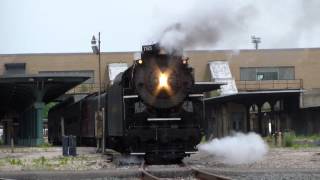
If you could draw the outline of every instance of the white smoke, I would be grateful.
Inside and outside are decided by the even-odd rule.
[[[203,152],[211,154],[216,158],[224,163],[229,164],[249,164],[261,160],[268,151],[268,146],[260,136],[252,132],[247,134],[239,133],[235,133],[234,135],[225,137],[220,139],[214,139],[207,143],[198,145],[198,151]]]
[[[254,17],[255,12],[253,6],[246,4],[238,7],[230,8],[230,6],[219,6],[219,3],[215,2],[213,3],[209,1],[200,1],[184,16],[176,22],[167,26],[162,32],[159,37],[160,46],[170,53],[181,53],[183,49],[192,49],[210,47],[214,46],[218,42],[225,37],[231,38],[236,36],[238,32],[244,31],[247,27],[247,21],[250,17]]]
[[[316,0],[284,0],[280,1],[274,0],[260,0],[262,1],[248,0],[237,1],[229,0],[210,0],[192,1],[187,1],[182,3],[184,5],[167,8],[169,3],[162,3],[165,10],[153,15],[159,19],[155,19],[156,24],[153,30],[156,34],[151,35],[152,42],[160,42],[161,46],[170,52],[181,51],[181,49],[195,50],[200,49],[211,49],[215,48],[224,49],[253,49],[254,47],[251,41],[251,36],[254,35],[261,38],[260,48],[272,48],[319,47],[320,42],[319,38],[315,38],[320,29],[320,10],[319,12],[320,1]]]

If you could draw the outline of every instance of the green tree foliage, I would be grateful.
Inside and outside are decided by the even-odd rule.
[[[57,104],[56,102],[51,102],[45,105],[47,106],[44,107],[43,114],[43,118],[46,119],[48,118],[48,113],[51,108]]]

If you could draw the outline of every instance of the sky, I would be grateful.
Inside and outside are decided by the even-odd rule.
[[[275,48],[299,48],[320,47],[320,1],[316,0],[241,0],[137,0],[133,1],[127,0],[0,0],[0,54],[39,53],[60,53],[91,52],[91,46],[90,42],[93,34],[97,35],[101,31],[102,51],[107,52],[130,51],[137,51],[141,49],[141,45],[161,41],[164,31],[175,24],[181,23],[185,29],[183,35],[195,42],[189,49],[206,49],[210,50],[229,49],[252,49],[251,36],[255,35],[261,38],[260,48],[266,49]],[[199,29],[205,31],[206,37],[199,36]],[[210,38],[211,34],[215,34],[219,38]],[[201,38],[210,39],[203,44]],[[209,24],[208,28],[202,28]]]

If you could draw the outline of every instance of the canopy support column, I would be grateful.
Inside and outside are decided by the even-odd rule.
[[[36,145],[39,145],[43,143],[43,111],[45,104],[42,102],[35,102],[34,105],[36,115],[35,120],[36,120],[35,124],[36,128],[36,134],[35,132],[36,138],[35,136],[36,143],[35,141]]]

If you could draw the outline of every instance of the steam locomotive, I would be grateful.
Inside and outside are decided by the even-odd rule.
[[[193,72],[195,71],[188,65],[188,58],[173,53],[168,54],[157,44],[142,46],[141,58],[134,61],[132,65],[125,71],[117,75],[113,83],[101,97],[102,102],[105,112],[105,125],[106,147],[126,154],[137,155],[143,155],[148,162],[175,162],[190,154],[195,152],[195,147],[200,141],[206,129],[208,123],[204,116],[204,112],[203,93],[209,91],[218,89],[221,84],[209,82],[195,82]],[[93,106],[87,105],[97,99],[97,95],[89,95],[89,96],[77,102],[63,104],[52,109],[49,113],[49,139],[59,139],[59,128],[50,133],[50,121],[55,122],[60,122],[59,117],[64,116],[66,134],[72,134],[87,139],[88,137],[84,130],[94,124],[94,117],[92,112],[96,111]],[[71,112],[72,108],[78,109]],[[75,126],[79,130],[74,130]]]

